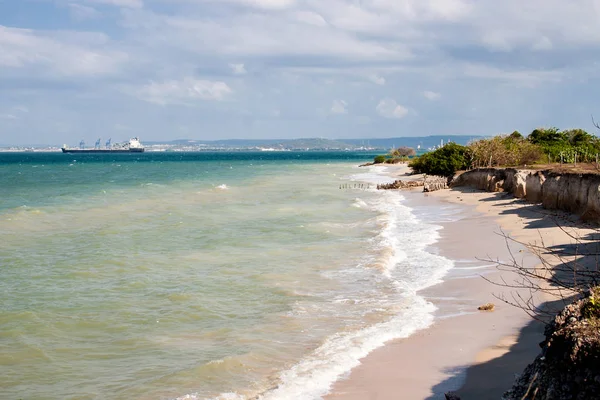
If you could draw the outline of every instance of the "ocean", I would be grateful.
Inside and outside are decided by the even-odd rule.
[[[319,399],[364,356],[390,339],[405,337],[432,324],[435,307],[416,292],[438,282],[454,264],[432,250],[445,215],[436,209],[414,211],[399,191],[375,191],[376,183],[392,181],[385,167],[357,167],[373,158],[373,154],[346,152],[204,152],[196,153],[90,154],[33,153],[0,153],[0,399],[253,399],[278,400]]]

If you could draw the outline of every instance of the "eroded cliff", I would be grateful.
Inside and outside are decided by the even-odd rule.
[[[585,174],[561,173],[525,169],[505,168],[488,168],[469,171],[454,177],[451,183],[451,187],[466,186],[493,192],[508,192],[519,198],[523,198],[530,202],[541,203],[544,208],[561,210],[579,215],[586,221],[600,222],[600,175],[589,173]]]
[[[600,299],[598,299],[599,289],[591,291],[589,296],[565,307],[545,329],[545,341],[541,343],[542,353],[524,371],[517,379],[513,387],[504,396],[504,400],[584,400],[600,398]]]

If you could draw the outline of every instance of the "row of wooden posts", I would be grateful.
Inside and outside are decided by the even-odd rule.
[[[358,183],[349,183],[345,184],[341,184],[339,187],[339,189],[357,189],[366,190],[371,188],[371,186],[370,184]]]

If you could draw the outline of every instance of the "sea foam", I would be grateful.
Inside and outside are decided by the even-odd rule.
[[[438,255],[429,253],[425,250],[438,240],[441,227],[420,220],[405,203],[405,198],[398,192],[381,191],[376,194],[370,193],[353,201],[352,206],[376,212],[377,233],[370,241],[371,249],[370,255],[362,264],[352,268],[326,273],[333,278],[365,278],[360,272],[361,268],[374,269],[379,275],[373,275],[374,279],[387,279],[394,293],[363,294],[364,298],[352,298],[342,297],[332,300],[332,303],[346,305],[366,305],[376,309],[385,309],[391,316],[381,322],[355,330],[338,332],[326,338],[321,345],[279,376],[277,387],[263,393],[257,398],[265,400],[319,399],[328,393],[333,383],[360,364],[359,360],[391,340],[407,337],[419,330],[427,328],[433,321],[436,307],[419,295],[418,291],[439,282],[454,265],[452,261]],[[352,175],[352,180],[370,183],[377,183],[389,180],[384,170],[375,169],[363,174]]]
[[[321,346],[293,367],[281,374],[278,387],[260,396],[260,400],[280,400],[319,399],[328,392],[333,382],[355,367],[359,365],[361,359],[390,340],[407,337],[418,330],[428,327],[433,321],[434,306],[419,297],[414,297],[414,303],[402,315],[358,331],[337,334],[327,338]]]

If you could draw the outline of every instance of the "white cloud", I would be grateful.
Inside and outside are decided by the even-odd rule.
[[[334,100],[331,108],[330,111],[331,114],[347,114],[348,112],[347,107],[348,103],[346,101],[342,100]]]
[[[393,118],[400,119],[404,117],[408,114],[408,109],[396,103],[396,101],[390,98],[383,98],[379,103],[376,108],[377,113],[381,116],[387,118]]]
[[[532,45],[532,49],[541,51],[550,50],[554,47],[552,43],[546,36],[539,38],[539,40]]]
[[[384,79],[386,78],[381,77],[376,74],[373,74],[369,76],[369,80],[374,83],[378,85],[385,85],[386,80]]]
[[[80,21],[84,21],[90,19],[98,18],[102,14],[95,9],[95,8],[75,3],[68,4],[70,13],[73,19]]]
[[[110,5],[126,8],[142,8],[144,5],[143,0],[86,0],[88,3],[92,3]]]
[[[12,114],[0,114],[0,119],[4,119],[13,120],[19,118],[16,115]]]
[[[466,63],[463,67],[463,73],[467,76],[474,78],[482,79],[490,81],[494,80],[514,84],[523,87],[532,88],[544,83],[555,82],[560,82],[563,77],[563,72],[559,71],[545,71],[525,69],[517,69],[501,68],[480,64]]]
[[[231,63],[233,64],[229,64],[229,66],[234,74],[237,75],[245,75],[247,72],[243,63],[235,64]]]
[[[17,68],[36,68],[39,74],[53,74],[57,76],[97,76],[117,73],[119,68],[128,58],[126,54],[118,51],[105,49],[104,42],[108,41],[105,35],[86,35],[82,33],[76,34],[65,32],[54,38],[47,34],[27,29],[10,28],[0,25],[0,67]]]
[[[296,17],[285,18],[269,13],[235,13],[226,17],[204,18],[200,16],[182,15],[168,16],[130,10],[124,13],[124,24],[132,29],[154,47],[163,45],[168,51],[181,50],[198,55],[216,55],[241,58],[248,57],[326,57],[328,61],[332,59],[351,60],[380,60],[399,61],[412,56],[407,48],[400,44],[390,44],[373,40],[367,40],[357,37],[354,33],[328,26],[319,26],[298,21]]]
[[[232,93],[232,90],[225,82],[219,81],[200,80],[188,77],[181,80],[172,80],[159,83],[153,82],[144,86],[135,92],[139,99],[149,102],[164,105],[170,104],[191,105],[199,100],[222,100],[228,95]]]
[[[437,100],[441,98],[441,94],[440,93],[427,90],[423,92],[423,96],[427,99],[433,101]]]
[[[271,10],[276,10],[290,8],[296,4],[296,0],[215,0],[202,0],[205,2],[233,3],[244,5],[251,7],[256,8]]]
[[[600,0],[506,0],[502,2],[463,0],[162,0],[42,0],[63,6],[47,14],[53,28],[42,30],[16,28],[41,26],[34,10],[24,9],[23,18],[12,27],[0,27],[0,113],[14,116],[31,127],[27,132],[46,132],[44,122],[58,115],[71,132],[79,132],[101,118],[106,124],[103,129],[112,129],[115,121],[138,129],[142,119],[149,124],[144,128],[161,136],[170,122],[149,103],[177,105],[167,111],[185,126],[196,126],[198,121],[214,121],[210,131],[228,135],[252,135],[251,129],[238,118],[263,119],[254,136],[301,135],[309,131],[325,136],[337,131],[357,136],[374,134],[355,116],[370,115],[381,134],[393,134],[397,120],[378,117],[398,118],[410,116],[410,134],[430,133],[440,126],[459,133],[479,133],[482,125],[489,129],[511,129],[514,122],[574,126],[589,118],[576,110],[595,108],[595,94],[589,83],[600,78],[594,56],[600,49]],[[447,112],[430,115],[426,106],[420,115],[391,99],[379,100],[395,93],[415,93],[422,101],[446,99]],[[576,106],[568,101],[568,92],[586,92]],[[11,106],[24,103],[33,110],[26,118]],[[3,134],[8,131],[19,140],[25,132],[0,126]],[[235,104],[210,102],[232,97],[235,81]],[[510,123],[496,112],[497,108],[512,113]],[[352,115],[341,118],[317,118],[339,113]],[[272,118],[271,110],[282,109],[279,118]],[[123,90],[146,101],[121,95]],[[245,76],[228,82],[227,75]],[[203,104],[192,111],[185,106]],[[72,20],[60,16],[70,11]],[[468,112],[476,104],[478,113]],[[322,107],[316,117],[315,107]]]
[[[311,11],[299,11],[291,15],[298,21],[303,23],[320,27],[324,27],[328,25],[325,19],[319,14],[315,12]]]

